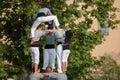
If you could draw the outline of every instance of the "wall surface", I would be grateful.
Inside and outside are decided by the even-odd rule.
[[[109,29],[109,35],[105,36],[105,40],[106,39],[101,45],[96,46],[96,48],[92,51],[94,52],[91,52],[93,56],[96,56],[97,57],[105,55],[110,56],[118,62],[119,65],[120,63],[120,24],[118,24],[116,29],[113,30]],[[120,9],[120,0],[115,0],[114,6]],[[120,12],[116,12],[117,18],[118,19],[120,19]]]
[[[105,37],[105,41],[101,44],[95,47],[95,49],[93,49],[92,53],[91,51],[92,56],[98,57],[99,58],[101,56],[109,56],[116,60],[118,64],[119,63],[120,65],[120,24],[119,24],[116,26],[118,27],[113,30],[109,29],[109,35],[106,35]],[[98,30],[98,23],[96,19],[92,19],[94,20],[93,23],[91,30],[90,28],[89,31],[95,30]],[[114,6],[120,9],[120,0],[115,0]],[[68,5],[72,4],[73,0],[68,0],[66,1]],[[120,12],[116,12],[117,18],[118,19],[120,19]],[[82,18],[78,20],[77,19],[76,23],[79,21],[84,20],[84,18]],[[81,3],[80,3],[81,5],[83,4]]]

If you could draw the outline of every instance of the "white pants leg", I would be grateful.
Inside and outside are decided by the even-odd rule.
[[[55,48],[51,49],[49,49],[49,55],[50,67],[52,67],[52,69],[55,69],[55,64],[56,52]]]
[[[39,51],[39,47],[30,47],[30,50],[32,58],[32,62],[38,64],[39,64],[39,58],[40,52]]]
[[[57,66],[58,64],[57,69],[58,73],[62,73],[62,48],[63,48],[61,44],[60,43],[57,47]]]
[[[41,25],[41,22],[45,22],[53,20],[56,26],[59,26],[60,25],[56,16],[44,16],[42,17],[38,17],[33,24],[31,30],[31,37],[34,37],[34,32],[40,23]]]
[[[53,70],[55,68],[55,64],[56,52],[54,48],[52,49],[45,49],[44,52],[43,67],[42,69],[45,70],[46,68],[47,67],[48,67],[49,62],[50,64],[50,68],[51,66]]]
[[[68,61],[69,53],[70,55],[70,50],[63,50],[62,58],[62,62],[67,62]]]
[[[44,49],[43,60],[43,68],[41,69],[45,70],[48,65],[49,61],[49,54],[48,49]]]

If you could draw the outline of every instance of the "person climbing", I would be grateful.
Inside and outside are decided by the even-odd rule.
[[[57,16],[53,15],[52,14],[48,8],[44,8],[40,9],[36,15],[34,17],[34,21],[31,28],[31,38],[34,37],[34,33],[38,25],[42,23],[40,22],[45,22],[45,23],[49,25],[48,22],[51,21],[53,21],[54,25],[58,27],[60,24],[59,24]],[[46,23],[46,22],[47,22],[47,23]]]
[[[45,47],[43,57],[43,68],[42,68],[44,71],[49,64],[50,62],[50,67],[52,67],[52,69],[55,69],[55,60],[56,56],[55,43],[55,34],[53,32],[49,34],[47,34],[43,37],[45,37]],[[47,29],[48,30],[49,29],[53,30],[53,26],[49,26]]]

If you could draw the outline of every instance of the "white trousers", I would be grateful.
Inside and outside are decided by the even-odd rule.
[[[62,62],[67,62],[68,61],[69,53],[70,55],[70,50],[63,50],[62,57]]]
[[[58,44],[60,45],[57,45],[57,69],[58,73],[62,73],[62,53],[63,49],[62,44]]]
[[[40,52],[39,51],[39,47],[30,47],[30,50],[32,58],[32,62],[38,64],[39,64],[39,58]]]
[[[46,66],[47,68],[50,62],[50,66],[53,70],[55,68],[55,64],[56,52],[55,48],[51,48],[53,49],[44,49],[43,60],[43,68],[41,69],[45,70],[46,68]]]
[[[39,24],[41,24],[41,22],[47,22],[53,20],[55,25],[55,26],[59,26],[60,25],[56,16],[44,16],[42,17],[38,17],[33,24],[31,28],[31,37],[34,37],[34,33]]]

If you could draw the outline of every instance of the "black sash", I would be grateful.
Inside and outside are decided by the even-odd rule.
[[[70,49],[70,45],[68,44],[64,44],[63,46],[63,50],[69,50]]]
[[[49,49],[54,48],[56,47],[53,45],[47,45],[49,44],[45,45],[45,49]]]

